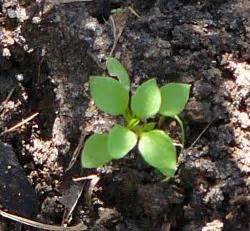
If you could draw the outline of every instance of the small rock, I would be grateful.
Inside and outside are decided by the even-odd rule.
[[[20,73],[21,74],[18,74],[15,76],[18,82],[19,81],[20,82],[24,80],[24,75]]]
[[[39,24],[41,21],[41,17],[33,17],[32,19],[32,23],[37,24]]]
[[[250,119],[247,113],[243,112],[241,112],[240,114],[239,112],[238,118],[242,128],[249,128],[250,126]]]
[[[11,55],[10,50],[8,48],[4,48],[2,53],[3,57],[10,57]]]
[[[222,221],[215,219],[217,220],[213,220],[212,222],[206,224],[202,229],[202,231],[221,231],[223,230],[223,226],[224,226]]]

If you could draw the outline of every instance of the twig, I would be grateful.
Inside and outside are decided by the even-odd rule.
[[[111,23],[113,32],[114,42],[111,50],[109,56],[112,56],[116,46],[118,42],[117,35],[117,31],[113,16],[111,14],[110,19]]]
[[[92,176],[94,177],[90,180],[89,187],[85,194],[86,202],[90,204],[91,202],[92,195],[95,187],[98,182],[99,182],[100,178],[100,176],[99,178],[96,174],[95,176]]]
[[[114,16],[110,15],[110,19],[112,27],[114,39],[114,42],[111,50],[109,56],[112,56],[121,36],[123,32],[125,25],[125,24],[121,26],[120,25],[117,33],[117,28],[113,17]]]
[[[80,198],[82,194],[84,188],[84,184],[82,184],[80,189],[77,193],[77,197],[70,209],[70,210],[65,209],[63,217],[62,226],[63,224],[65,228],[68,225],[66,224],[70,222],[70,218]]]
[[[22,121],[18,123],[12,127],[2,132],[1,135],[12,132],[13,131],[25,124],[27,123],[34,118],[40,113],[37,112],[33,114],[32,115]]]
[[[12,95],[15,89],[15,88],[16,87],[12,88],[6,98],[2,103],[2,108],[0,108],[0,113],[2,113],[4,109],[5,104],[8,102]]]
[[[15,87],[13,87],[6,98],[3,103],[4,103],[4,104],[8,102],[12,95],[15,89]]]
[[[215,120],[215,118],[211,121],[210,122],[203,130],[191,145],[189,148],[192,148],[197,142],[206,131],[211,125]]]
[[[41,79],[41,72],[42,64],[43,64],[46,53],[46,49],[44,48],[42,48],[41,54],[41,58],[38,63],[37,72],[37,81],[36,81],[38,84],[43,82]]]
[[[117,35],[117,31],[114,19],[112,15],[111,14],[110,19],[112,27],[113,35],[114,40],[115,40]]]
[[[97,177],[96,175],[88,175],[90,176],[75,178],[73,178],[73,181],[76,182],[87,180],[91,180]]]
[[[73,154],[70,162],[66,170],[65,170],[66,172],[70,170],[72,168],[76,161],[81,149],[82,149],[86,135],[85,131],[83,130],[82,130],[78,144]]]
[[[131,12],[131,13],[135,15],[136,17],[141,18],[141,17],[130,5],[128,8]]]
[[[12,220],[26,225],[40,229],[56,231],[78,231],[87,230],[87,227],[83,224],[81,223],[75,226],[67,227],[58,226],[54,225],[50,225],[42,223],[35,221],[22,217],[6,212],[1,209],[0,210],[0,214],[1,216]]]
[[[89,180],[90,181],[89,183],[89,187],[85,194],[86,202],[90,203],[91,202],[91,198],[94,190],[94,188],[99,181],[100,179],[100,177],[96,175],[89,175],[89,176],[77,178],[73,178],[73,181],[77,182],[85,180]]]

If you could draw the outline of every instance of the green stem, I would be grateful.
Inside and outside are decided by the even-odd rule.
[[[132,129],[135,133],[136,133],[138,137],[141,137],[142,133],[142,131],[141,126],[137,126]]]
[[[174,118],[179,124],[181,128],[181,136],[182,150],[181,150],[182,152],[184,147],[185,141],[185,133],[183,123],[180,118],[176,115],[175,114]]]
[[[131,113],[128,107],[123,114],[122,116],[123,116],[126,122],[127,125],[131,119],[132,115],[131,117]]]

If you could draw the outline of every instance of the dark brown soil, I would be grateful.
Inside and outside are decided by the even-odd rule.
[[[135,231],[154,230],[200,230],[204,231],[235,230],[250,230],[250,140],[250,2],[246,0],[145,0],[123,1],[119,0],[84,2],[59,3],[64,1],[1,0],[0,5],[0,103],[0,133],[35,113],[39,113],[36,117],[16,130],[0,135],[0,185],[10,185],[8,196],[16,200],[14,191],[20,183],[9,181],[1,171],[5,174],[7,160],[1,160],[7,149],[14,154],[15,164],[20,172],[20,180],[29,185],[25,187],[28,196],[19,200],[15,208],[3,192],[0,196],[0,208],[44,223],[61,225],[64,219],[70,220],[69,225],[81,222],[88,226],[88,230],[131,230]],[[124,8],[130,7],[139,14],[140,18],[129,10],[119,15],[113,15],[118,30],[124,29],[113,54],[128,68],[134,89],[138,84],[151,77],[155,77],[159,84],[175,81],[192,84],[191,97],[185,111],[181,116],[185,123],[186,137],[186,149],[179,157],[179,165],[177,173],[173,179],[166,181],[143,161],[135,150],[122,160],[112,162],[108,166],[95,170],[82,170],[78,160],[70,172],[66,170],[79,141],[82,129],[88,135],[92,133],[107,131],[117,120],[98,111],[89,98],[88,79],[91,74],[100,74],[104,72],[102,67],[112,48],[114,40],[111,24],[108,20],[111,9]],[[39,230],[16,224],[5,219],[0,219],[0,230]],[[91,175],[98,175],[94,179],[75,183],[72,178]],[[67,214],[79,196],[79,200],[73,211],[72,219],[67,219]],[[207,130],[193,146],[192,144],[208,124]],[[35,211],[27,211],[25,200]]]

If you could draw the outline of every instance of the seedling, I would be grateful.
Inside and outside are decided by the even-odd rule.
[[[170,117],[176,120],[180,124],[181,132],[182,148],[185,142],[183,126],[182,122],[178,116],[184,108],[189,98],[190,84],[174,83],[167,84],[159,88],[155,79],[149,79],[137,88],[137,89],[130,99],[130,81],[129,76],[126,70],[116,58],[109,58],[107,61],[107,69],[110,76],[90,76],[90,89],[91,95],[97,107],[106,113],[116,116],[124,116],[124,124],[120,125],[116,124],[109,133],[101,134],[94,134],[86,141],[81,158],[82,166],[86,168],[95,168],[103,166],[113,159],[119,159],[123,157],[133,149],[138,142],[139,152],[147,163],[160,171],[167,176],[174,176],[176,169],[177,161],[175,145],[169,135],[162,130],[156,128],[156,122],[148,122],[148,119],[156,119],[157,114],[164,117]]]

